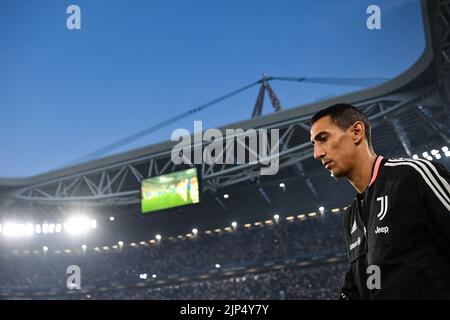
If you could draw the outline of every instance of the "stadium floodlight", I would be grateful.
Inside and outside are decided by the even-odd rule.
[[[96,229],[97,228],[97,224],[96,220],[91,220],[91,226],[90,224],[91,229]]]
[[[233,221],[231,224],[233,228],[236,228],[237,226],[237,222]]]
[[[40,234],[41,232],[41,225],[40,224],[36,224],[35,227],[35,233],[36,233]]]
[[[49,223],[49,227],[48,230],[50,234],[54,233],[56,225],[55,227],[55,224],[51,223],[50,225]]]
[[[55,228],[55,232],[58,233],[60,233],[62,230],[62,225],[61,223],[57,223]]]
[[[0,223],[0,234],[2,231],[2,225]]]
[[[20,224],[8,222],[3,227],[2,233],[6,236],[13,236],[11,237],[20,236],[30,236],[34,234],[34,229],[33,224],[29,223],[25,224]]]
[[[450,157],[450,151],[445,151],[445,155],[446,157]]]
[[[285,184],[284,183],[280,183],[279,186],[281,188],[285,188]]]
[[[195,235],[197,235],[198,231],[198,229],[194,228],[193,230],[192,228],[192,233]]]
[[[3,230],[4,235],[9,236],[15,236],[19,234],[18,225],[17,225],[14,223],[6,223],[4,227],[4,232]]]
[[[33,224],[29,223],[28,222],[25,226],[24,232],[25,230],[25,235],[33,235],[34,233],[34,231]]]
[[[323,214],[325,209],[322,205],[320,208],[319,206],[319,210],[321,214]]]
[[[441,160],[441,155],[439,153],[435,155],[435,158],[439,160],[440,158]]]
[[[160,236],[162,235],[157,234],[156,237],[157,240],[160,241],[162,237]]]
[[[275,220],[279,220],[279,215],[277,214],[275,214],[274,217]]]
[[[427,160],[432,161],[433,159],[431,156],[427,156],[426,158]]]
[[[422,155],[425,159],[426,158],[429,156],[427,152],[423,152]]]
[[[419,155],[415,154],[411,157],[416,160],[420,158],[417,156]]]
[[[220,264],[215,264],[215,268],[219,269],[221,267]]]
[[[223,196],[226,200],[227,198],[228,200],[229,196],[228,194],[224,194]]]
[[[449,151],[448,146],[443,146],[441,149],[444,153],[448,151]]]
[[[84,244],[80,246],[82,247],[81,248],[84,250],[88,249],[86,248],[88,247]]]
[[[114,221],[115,219],[115,217],[114,216],[110,216],[109,219],[110,221]]]
[[[42,226],[42,233],[47,234],[49,230],[49,225],[46,223],[45,222]]]
[[[29,236],[34,234],[34,228],[32,224],[30,223],[26,223],[28,224],[20,224],[19,227],[19,235],[24,236]]]
[[[140,279],[144,279],[143,280],[147,279],[147,274],[145,273],[141,274],[140,275]]]
[[[76,216],[71,218],[62,226],[64,226],[64,230],[68,233],[74,235],[80,234],[85,232],[90,228],[91,222],[88,218],[80,216]]]
[[[158,276],[155,274],[153,274],[152,277],[154,279]]]
[[[123,243],[124,245],[123,241],[118,241],[119,246],[122,247],[123,247]]]
[[[431,154],[434,156],[439,153],[439,151],[435,149],[433,149],[432,151],[431,149]]]
[[[42,248],[44,252],[47,252],[48,251],[48,247],[47,246],[43,246],[43,248]]]

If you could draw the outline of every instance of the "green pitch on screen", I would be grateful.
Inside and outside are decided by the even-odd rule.
[[[143,180],[141,187],[141,193],[142,197],[141,204],[141,212],[144,213],[180,206],[197,203],[199,202],[199,188],[196,168],[192,168],[187,170],[186,170],[164,175]]]

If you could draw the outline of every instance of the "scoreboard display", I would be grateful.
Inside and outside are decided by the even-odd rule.
[[[199,185],[196,168],[191,168],[189,169],[146,179],[141,181],[141,213],[147,213],[175,207],[199,203]]]

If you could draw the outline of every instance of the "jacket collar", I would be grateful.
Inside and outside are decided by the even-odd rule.
[[[360,200],[363,199],[366,192],[376,180],[376,179],[378,176],[381,164],[384,159],[385,158],[381,156],[377,156],[372,167],[372,172],[370,181],[368,185],[363,192],[359,193],[356,194],[356,198]]]
[[[372,174],[370,182],[367,188],[369,188],[375,181],[378,175],[379,170],[381,163],[384,158],[381,156],[377,156],[377,157],[374,163],[372,170]]]

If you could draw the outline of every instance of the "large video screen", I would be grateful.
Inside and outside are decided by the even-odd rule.
[[[141,182],[141,212],[144,213],[152,212],[164,209],[198,203],[199,201],[199,186],[196,168],[191,168],[186,170],[158,176],[146,179]]]

